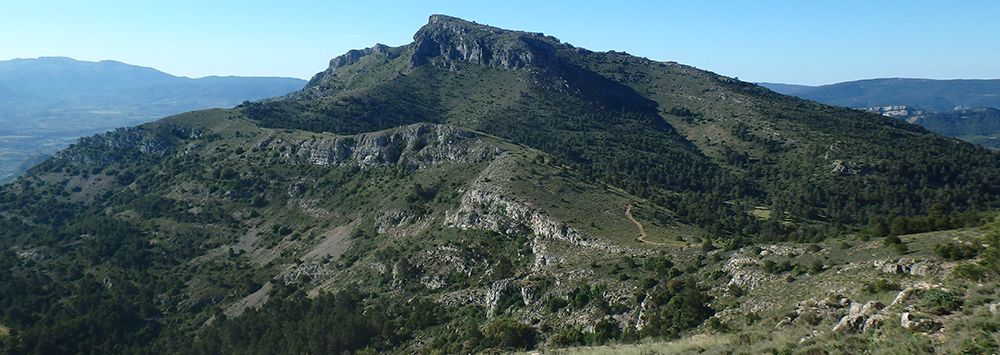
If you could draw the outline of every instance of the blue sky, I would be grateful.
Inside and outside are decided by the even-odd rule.
[[[87,60],[114,59],[186,76],[227,75],[288,76],[307,78],[326,67],[327,60],[352,48],[368,47],[377,42],[392,45],[406,44],[431,13],[442,13],[500,27],[547,33],[573,44],[594,50],[620,50],[657,60],[671,60],[750,81],[820,84],[875,77],[1000,78],[1000,1],[843,1],[543,1],[291,1],[217,1],[6,0],[0,6],[0,60],[44,56],[66,56]]]

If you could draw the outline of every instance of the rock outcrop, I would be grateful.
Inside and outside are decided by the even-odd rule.
[[[486,290],[486,300],[487,318],[493,318],[497,312],[501,298],[509,289],[513,288],[512,279],[504,279],[494,282],[492,286]]]
[[[285,159],[295,163],[306,163],[325,166],[336,166],[353,165],[365,167],[397,164],[413,168],[421,168],[448,162],[471,164],[491,159],[500,153],[499,149],[482,142],[479,135],[474,132],[446,125],[430,124],[415,124],[394,129],[364,134],[317,139],[292,138],[279,134],[272,134],[261,139],[255,144],[256,149],[277,152]]]
[[[330,60],[329,67],[331,72],[335,71],[338,68],[350,65],[355,63],[364,57],[375,54],[382,54],[386,55],[387,59],[393,59],[399,55],[399,50],[379,43],[376,43],[373,47],[362,49],[358,49],[350,50],[346,53]]]
[[[928,276],[938,271],[940,266],[928,260],[916,260],[912,258],[901,258],[897,260],[877,260],[873,261],[873,267],[883,273],[904,275],[921,276]]]
[[[847,316],[846,314],[835,326],[832,331],[837,332],[868,331],[870,327],[880,325],[884,319],[884,315],[879,315],[882,317],[877,317],[878,313],[885,306],[881,303],[876,301],[870,301],[863,304],[858,302],[851,303]]]
[[[932,319],[919,317],[910,312],[903,312],[901,315],[901,326],[905,329],[920,332],[928,332],[935,331],[941,328],[942,324],[939,322]]]
[[[844,309],[851,305],[851,301],[846,298],[838,296],[832,296],[823,300],[812,299],[799,302],[794,311],[785,316],[785,318],[778,322],[777,327],[783,327],[788,326],[801,319],[813,325],[817,324],[824,319],[838,317],[844,313]]]
[[[434,15],[429,18],[429,22],[414,35],[413,52],[410,65],[415,67],[430,63],[447,67],[451,67],[457,62],[483,65],[506,69],[546,66],[556,61],[554,44],[558,44],[558,40],[541,34],[504,30],[443,15]]]
[[[890,307],[901,306],[905,304],[909,299],[911,295],[915,292],[933,289],[936,288],[940,288],[940,285],[932,284],[925,282],[919,282],[911,286],[907,287],[899,292],[890,305]]]
[[[134,127],[117,129],[113,131],[89,137],[80,138],[75,145],[75,149],[66,149],[55,154],[55,158],[82,165],[104,166],[120,159],[120,152],[135,151],[144,154],[163,155],[170,151],[173,146],[170,141],[162,136],[182,138],[197,138],[202,135],[202,131],[176,125],[167,126],[165,135],[158,135],[146,128]],[[98,149],[88,149],[84,147],[93,147]]]
[[[474,187],[463,194],[459,208],[455,211],[449,212],[445,220],[446,225],[463,229],[485,229],[504,234],[515,234],[526,231],[540,237],[568,242],[574,245],[617,253],[625,252],[624,248],[610,244],[594,236],[589,235],[562,222],[552,219],[543,212],[518,199],[498,186],[478,182]]]

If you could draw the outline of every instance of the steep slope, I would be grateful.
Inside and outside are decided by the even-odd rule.
[[[45,352],[120,351],[155,345],[163,352],[204,350],[221,344],[184,342],[180,336],[227,318],[236,318],[270,302],[311,302],[294,298],[306,294],[369,295],[354,301],[387,312],[383,325],[396,328],[371,331],[394,337],[385,344],[357,339],[364,347],[420,349],[427,338],[458,351],[464,342],[441,336],[443,328],[477,332],[483,322],[551,324],[543,334],[607,319],[618,329],[633,329],[636,321],[635,279],[647,274],[681,275],[680,271],[644,269],[637,265],[662,259],[656,251],[669,244],[678,264],[695,250],[688,241],[706,235],[700,229],[678,223],[671,212],[603,184],[585,183],[576,171],[557,164],[545,153],[454,126],[422,123],[349,136],[260,128],[234,110],[198,111],[82,140],[0,191],[2,262],[10,272],[3,281],[3,321],[21,334],[15,349],[41,349]],[[646,244],[636,239],[638,233],[626,217],[625,207],[646,224]],[[701,320],[711,312],[700,303],[679,310]],[[549,303],[583,294],[571,309]],[[262,337],[259,349],[282,349],[279,341]],[[433,313],[417,319],[421,307],[433,307]],[[622,265],[627,259],[630,266],[605,269],[594,265]],[[491,343],[471,344],[473,350]]]
[[[378,46],[332,59],[330,68],[314,77],[303,91],[286,100],[250,105],[244,111],[265,126],[349,133],[362,132],[416,122],[445,122],[483,131],[567,157],[573,157],[581,169],[591,169],[595,174],[613,170],[634,170],[628,184],[636,185],[647,182],[682,189],[709,189],[709,183],[695,176],[717,175],[716,167],[698,154],[694,147],[675,132],[656,114],[655,104],[627,87],[580,68],[568,59],[576,51],[559,43],[556,39],[538,34],[502,30],[444,16],[433,16],[428,25],[418,31],[413,44],[398,48]],[[684,161],[685,165],[668,168],[650,164],[641,169],[619,165],[622,156],[632,156],[635,161],[669,160]]]
[[[445,16],[432,16],[428,24],[417,32],[411,45],[393,48],[380,45],[332,59],[330,68],[314,77],[304,90],[287,98],[244,106],[240,109],[263,126],[350,133],[416,122],[448,123],[483,131],[551,153],[585,173],[676,210],[717,233],[735,234],[760,228],[742,215],[753,206],[762,205],[808,220],[841,223],[864,223],[876,215],[917,215],[927,213],[933,203],[949,204],[949,210],[981,209],[997,205],[998,156],[970,145],[961,144],[889,118],[826,106],[774,94],[757,86],[679,64],[656,62],[616,52],[596,53],[566,45],[546,35],[499,29]]]
[[[282,95],[301,88],[305,82],[295,78],[210,77],[194,79],[174,76],[153,69],[112,61],[88,62],[59,57],[0,61],[0,182],[6,182],[24,171],[21,166],[62,149],[77,138],[119,127],[144,123],[163,116],[192,110],[216,107],[230,107],[246,100],[253,100]]]

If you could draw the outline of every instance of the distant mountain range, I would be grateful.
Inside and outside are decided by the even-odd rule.
[[[965,108],[1000,107],[1000,80],[943,80],[896,78],[885,78],[854,81],[818,86],[812,86],[772,83],[759,83],[759,85],[780,93],[834,105],[857,108],[862,107],[904,105],[940,112],[950,111]]]
[[[1000,148],[1000,112],[995,108],[1000,108],[1000,80],[947,80],[888,78],[854,81],[818,86],[812,86],[776,83],[758,83],[760,85],[777,92],[832,105],[863,109],[906,120],[936,132],[993,148]]]
[[[0,181],[5,181],[16,175],[28,163],[63,148],[79,137],[118,127],[144,123],[165,115],[213,107],[229,107],[246,100],[253,100],[282,95],[302,87],[306,81],[293,78],[265,77],[208,77],[195,79],[175,76],[151,68],[136,66],[115,61],[88,62],[62,57],[44,57],[35,59],[17,59],[0,62]]]

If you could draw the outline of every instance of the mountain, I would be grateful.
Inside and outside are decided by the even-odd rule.
[[[551,153],[584,173],[675,209],[700,209],[717,212],[736,198],[749,205],[766,205],[804,218],[842,223],[865,223],[873,215],[925,213],[933,201],[966,201],[983,208],[990,203],[957,198],[950,186],[979,184],[968,179],[969,175],[994,177],[995,155],[889,118],[816,104],[777,95],[758,86],[678,64],[657,62],[616,52],[598,53],[560,43],[557,39],[541,34],[503,30],[445,17],[435,17],[415,35],[413,44],[394,48],[379,45],[332,59],[329,69],[313,77],[305,89],[285,99],[241,106],[241,111],[262,126],[351,134],[418,122],[449,123],[484,132]],[[912,191],[921,190],[924,171],[931,172],[925,196],[912,196]],[[737,223],[713,227],[713,232],[735,232],[744,226]],[[906,194],[908,207],[880,202]],[[949,159],[928,159],[943,151]],[[738,214],[748,206],[739,206],[728,212]],[[700,196],[681,202],[678,196]]]
[[[911,122],[922,126],[932,131],[957,138],[993,149],[1000,149],[1000,110],[993,108],[979,108],[977,109],[964,109],[947,112],[925,112],[906,119]]]
[[[194,111],[82,139],[0,190],[0,283],[0,349],[14,353],[343,353],[468,353],[539,349],[712,335],[746,351],[754,347],[872,350],[927,351],[975,352],[991,348],[989,305],[998,295],[996,225],[986,225],[1000,201],[1000,154],[888,117],[798,99],[684,65],[574,47],[543,34],[502,29],[437,14],[403,47],[376,46],[336,57],[302,89],[285,96],[224,109]]]
[[[282,95],[301,88],[305,81],[290,78],[210,77],[195,79],[173,76],[153,69],[112,61],[89,62],[60,57],[45,57],[34,59],[17,59],[0,62],[0,153],[0,182],[7,181],[24,171],[18,167],[41,156],[47,156],[63,148],[77,138],[117,127],[144,123],[163,116],[192,110],[216,107],[230,107],[241,102]]]
[[[808,92],[817,88],[814,86],[802,85],[794,84],[772,83],[762,82],[764,83],[756,83],[759,85],[767,88],[773,91],[787,95],[797,96],[801,93]]]
[[[768,83],[759,84],[777,92],[833,105],[858,108],[881,106],[909,106],[939,112],[945,112],[961,108],[1000,107],[1000,80],[943,80],[896,78],[885,78],[854,81],[818,86],[810,86]]]
[[[940,80],[918,79],[873,79],[820,86],[810,86],[772,83],[760,83],[760,85],[777,92],[828,104],[863,109],[906,120],[938,133],[995,149],[1000,147],[1000,143],[996,138],[1000,133],[1000,121],[994,109],[1000,107],[1000,80]]]

